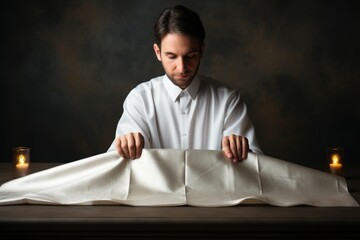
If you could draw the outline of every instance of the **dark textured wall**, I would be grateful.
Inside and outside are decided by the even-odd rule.
[[[155,0],[109,1],[65,1],[9,1],[2,7],[3,15],[1,102],[1,161],[10,161],[11,148],[15,146],[32,146],[32,161],[69,162],[106,151],[113,139],[116,125],[122,111],[122,103],[128,92],[138,84],[163,73],[152,49],[152,26],[155,19],[163,8],[180,3],[200,13],[207,30],[206,51],[200,72],[231,85],[242,93],[256,128],[259,141],[265,154],[312,167],[322,167],[325,163],[326,146],[339,145],[344,147],[347,161],[357,161],[359,141],[359,108],[357,104],[360,77],[359,68],[359,9],[356,1],[220,1],[165,1]]]

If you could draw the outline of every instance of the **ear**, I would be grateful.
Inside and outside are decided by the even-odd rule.
[[[158,60],[161,61],[161,50],[157,44],[155,43],[154,42],[153,48]]]

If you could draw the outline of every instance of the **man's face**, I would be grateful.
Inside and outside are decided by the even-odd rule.
[[[154,44],[154,50],[159,61],[161,61],[166,74],[174,84],[184,89],[191,83],[197,72],[199,67],[202,56],[204,45],[199,43],[199,39],[180,34],[170,33],[163,38],[161,42],[161,50],[157,44]]]

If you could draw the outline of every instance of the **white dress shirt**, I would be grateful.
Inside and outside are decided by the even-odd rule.
[[[139,132],[144,136],[145,142],[145,148],[197,149],[221,150],[222,137],[233,134],[243,136],[248,139],[250,148],[253,152],[262,153],[256,138],[254,127],[247,113],[247,109],[238,92],[229,88],[223,84],[198,75],[193,80],[191,84],[184,90],[173,84],[168,77],[165,75],[150,80],[150,81],[142,83],[132,90],[124,101],[123,109],[123,113],[118,123],[116,131],[116,136],[120,136],[132,132]],[[113,142],[108,151],[114,150],[115,146]]]

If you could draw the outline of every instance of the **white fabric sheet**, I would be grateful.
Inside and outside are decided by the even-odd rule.
[[[196,150],[144,149],[141,158],[136,160],[127,160],[122,158],[114,151],[94,156],[49,169],[7,182],[0,187],[0,205],[31,203],[35,204],[75,204],[79,205],[98,204],[123,204],[137,206],[154,206],[187,205],[208,207],[229,206],[245,203],[265,203],[278,206],[308,205],[315,206],[359,206],[347,190],[346,182],[344,178],[260,154],[250,153],[245,161],[235,164],[225,159],[221,151]]]

